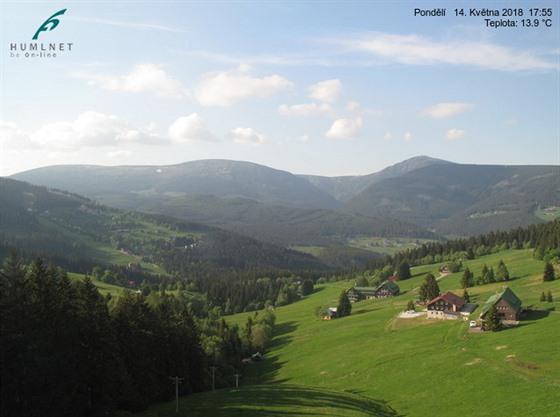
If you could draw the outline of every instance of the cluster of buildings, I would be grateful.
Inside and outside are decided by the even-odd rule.
[[[449,291],[429,301],[426,305],[427,317],[437,319],[456,319],[463,318],[466,320],[476,309],[479,305],[466,302],[465,299]],[[504,286],[502,291],[491,296],[487,301],[483,308],[479,318],[483,322],[488,311],[495,306],[502,323],[506,325],[516,323],[519,319],[522,310],[521,301],[513,291],[508,287]],[[348,298],[352,302],[368,299],[395,297],[400,294],[400,287],[393,281],[387,281],[376,287],[363,287],[355,286],[347,291]],[[334,316],[336,311],[330,313]]]

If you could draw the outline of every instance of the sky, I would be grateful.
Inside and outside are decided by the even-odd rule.
[[[560,165],[560,7],[558,1],[528,1],[171,1],[0,1],[0,176],[4,176],[39,167],[62,164],[126,165],[168,165],[203,159],[226,159],[252,162],[298,174],[333,176],[370,174],[419,154],[465,164],[536,165]],[[435,10],[445,11],[445,16],[429,16]],[[481,15],[497,9],[499,17]],[[494,27],[508,22],[516,27]]]

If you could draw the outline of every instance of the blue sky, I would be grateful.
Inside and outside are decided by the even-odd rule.
[[[32,168],[56,164],[165,165],[195,160],[220,158],[249,161],[300,174],[332,176],[369,174],[416,155],[426,155],[462,163],[489,164],[560,164],[560,30],[558,1],[539,1],[539,8],[551,9],[534,18],[529,15],[536,3],[515,1],[356,1],[203,1],[66,1],[1,1],[0,175],[8,175]],[[470,16],[470,9],[502,10],[508,8],[523,9],[523,16],[491,18],[516,21],[517,27],[488,27],[484,17]],[[65,45],[56,57],[27,58],[19,45],[32,43]],[[32,37],[44,21],[61,9],[66,9],[55,29],[42,31],[35,42]],[[415,9],[446,8],[446,17],[414,17]],[[537,19],[540,27],[523,27],[523,19]],[[463,8],[467,16],[455,16],[455,8]]]

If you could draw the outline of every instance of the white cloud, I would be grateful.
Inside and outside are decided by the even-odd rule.
[[[333,79],[329,80],[326,80],[310,86],[308,89],[309,93],[309,97],[313,99],[328,103],[334,103],[339,99],[343,92],[343,87],[341,81],[338,79]]]
[[[537,70],[551,70],[558,69],[558,64],[540,57],[531,51],[515,50],[485,41],[453,40],[433,40],[417,35],[400,35],[375,32],[359,36],[355,36],[336,41],[349,49],[370,53],[381,59],[408,65],[436,65],[440,64],[459,65],[468,65],[495,70],[510,71]]]
[[[464,112],[473,108],[474,106],[468,103],[452,102],[448,103],[440,103],[430,107],[426,108],[422,113],[423,115],[428,116],[434,118],[445,118],[453,116]]]
[[[8,121],[0,120],[0,136],[2,139],[2,146],[8,146],[12,149],[18,149],[27,147],[32,143],[30,133],[19,127],[16,124]]]
[[[326,133],[326,137],[337,139],[351,139],[356,137],[360,134],[363,123],[362,119],[358,117],[354,119],[343,118],[335,120],[332,125],[330,129]]]
[[[167,74],[161,66],[152,64],[139,64],[128,74],[121,76],[100,75],[88,73],[82,73],[74,74],[79,78],[86,79],[90,85],[97,85],[105,89],[116,91],[122,91],[140,93],[152,93],[159,97],[177,98],[178,99],[188,96],[187,88],[182,85],[181,82]]]
[[[257,145],[263,143],[265,140],[265,136],[257,132],[252,128],[248,128],[238,127],[230,131],[230,136],[232,140],[236,143],[247,144],[252,144]]]
[[[406,142],[409,142],[413,140],[413,135],[409,132],[405,132],[404,137],[403,137]]]
[[[355,112],[360,110],[361,109],[361,105],[359,102],[355,101],[352,101],[348,103],[346,107],[347,111],[351,112]]]
[[[88,147],[107,146],[131,142],[142,142],[147,143],[160,140],[159,136],[155,133],[133,127],[125,122],[112,115],[108,115],[92,111],[88,111],[81,114],[73,121],[61,121],[48,124],[42,127],[35,132],[31,134],[31,140],[44,148],[62,150],[77,149],[81,147]]]
[[[202,118],[195,113],[190,114],[190,115],[178,118],[168,129],[169,138],[175,143],[202,142],[210,142],[217,141],[217,139],[206,126]]]
[[[386,112],[379,110],[364,108],[362,106],[359,102],[355,101],[351,101],[346,105],[346,110],[350,113],[357,116],[368,117],[373,117],[377,118],[385,116]]]
[[[394,138],[393,134],[389,132],[387,132],[386,134],[385,132],[384,139],[388,141],[392,141]]]
[[[464,137],[466,133],[466,131],[464,130],[452,128],[447,131],[445,136],[447,140],[456,140]]]
[[[194,89],[194,94],[199,103],[206,106],[219,106],[223,107],[230,106],[238,102],[254,98],[263,98],[271,96],[289,87],[293,84],[284,77],[277,75],[273,75],[260,78],[254,77],[249,74],[250,69],[247,65],[242,65],[236,69],[231,71],[214,72],[204,75],[201,80]]]
[[[331,114],[333,110],[330,105],[324,103],[320,104],[314,103],[303,103],[289,106],[285,104],[284,105],[280,105],[278,109],[280,114],[286,116],[307,116],[320,115]]]

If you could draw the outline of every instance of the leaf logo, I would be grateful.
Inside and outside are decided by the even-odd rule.
[[[57,12],[47,19],[39,28],[36,32],[32,39],[34,40],[38,39],[39,35],[42,31],[47,31],[47,30],[51,31],[55,29],[58,25],[60,23],[59,19],[54,18],[65,13],[67,9],[64,9]]]

